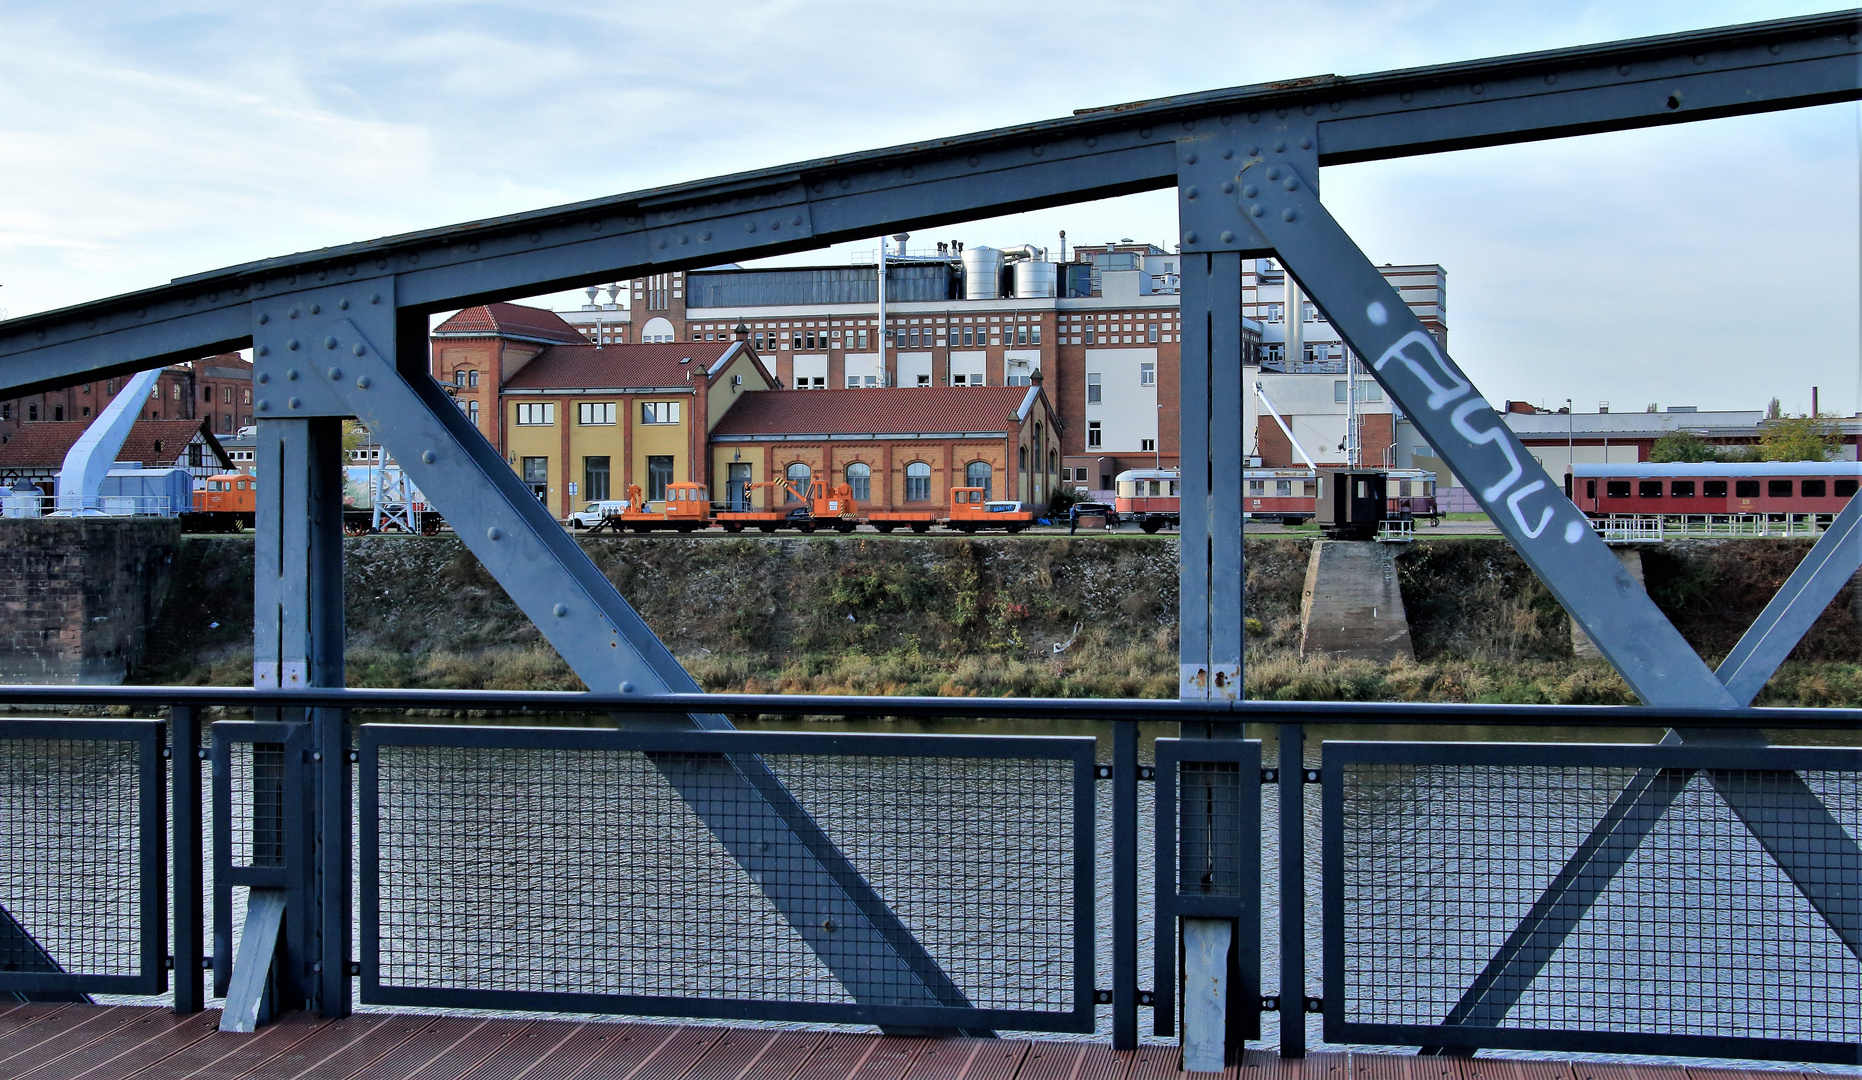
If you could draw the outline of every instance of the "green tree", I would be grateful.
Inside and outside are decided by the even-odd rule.
[[[1827,461],[1840,444],[1840,436],[1836,425],[1816,417],[1794,416],[1771,420],[1765,424],[1759,449],[1764,461]]]
[[[345,464],[349,462],[354,451],[369,443],[371,438],[369,431],[359,421],[351,421],[345,428],[342,440]]]
[[[1719,448],[1694,432],[1680,430],[1669,432],[1658,438],[1651,447],[1649,461],[1659,463],[1692,462],[1716,462],[1723,459]]]

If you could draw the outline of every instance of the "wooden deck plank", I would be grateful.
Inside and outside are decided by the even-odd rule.
[[[1687,1070],[1681,1067],[1643,1064],[1569,1062],[1574,1080],[1687,1080]]]
[[[46,1023],[34,1025],[0,1042],[0,1080],[12,1080],[54,1055],[61,1054],[91,1041],[126,1023],[133,1023],[138,1011],[132,1007],[111,1006],[93,1010],[65,1010],[46,1018]]]
[[[726,1029],[705,1050],[701,1056],[681,1075],[680,1080],[733,1080],[768,1050],[778,1037],[778,1032],[753,1029]]]
[[[404,1080],[437,1061],[471,1034],[491,1022],[484,1019],[464,1017],[439,1017],[352,1074],[353,1080]]]
[[[771,1043],[735,1077],[726,1080],[790,1080],[826,1036],[824,1032],[801,1030],[786,1030],[779,1033]]]
[[[350,1017],[319,1032],[318,1036],[300,1043],[276,1057],[266,1068],[266,1080],[344,1080],[401,1044],[435,1021],[434,1017],[362,1014]]]
[[[1086,1050],[1090,1044],[1082,1042],[1045,1042],[1033,1041],[1017,1076],[1017,1080],[1074,1080],[1084,1062]]]
[[[1032,1044],[1024,1040],[954,1038],[936,1041],[921,1051],[906,1074],[906,1080],[1013,1080]]]
[[[932,1040],[923,1038],[882,1036],[870,1055],[854,1074],[853,1080],[902,1080],[917,1056]]]
[[[493,1019],[483,1022],[463,1034],[450,1045],[417,1070],[391,1080],[457,1080],[498,1051],[524,1035],[538,1021]]]
[[[600,1045],[595,1054],[584,1064],[562,1075],[568,1080],[628,1080],[644,1064],[676,1038],[682,1029],[672,1025],[629,1025],[617,1025],[612,1033],[596,1037]]]
[[[57,1022],[54,1018],[62,1014],[68,1016],[74,1013],[85,1011],[83,1006],[60,1003],[23,1003],[0,1016],[0,1038],[8,1042],[34,1026],[48,1021]]]
[[[879,1045],[880,1037],[875,1035],[838,1033],[829,1033],[810,1054],[795,1075],[795,1080],[850,1080],[864,1063],[866,1059]]]
[[[647,1054],[637,1058],[626,1056],[617,1059],[612,1069],[603,1069],[603,1059],[597,1058],[587,1077],[579,1075],[575,1080],[675,1080],[702,1058],[705,1050],[727,1030],[721,1027],[703,1026],[667,1025],[668,1036],[655,1044]]]
[[[1134,1054],[1130,1051],[1115,1051],[1109,1044],[1089,1043],[1075,1080],[1125,1080]]]
[[[586,1027],[586,1023],[540,1021],[533,1023],[462,1074],[462,1080],[510,1080],[531,1070],[540,1062],[548,1059]]]
[[[554,1047],[549,1054],[533,1062],[524,1070],[514,1075],[513,1080],[565,1080],[591,1062],[621,1038],[637,1041],[642,1038],[640,1032],[644,1029],[631,1025],[603,1023],[588,1023],[576,1026],[572,1034]]]
[[[1141,1046],[1132,1056],[1127,1075],[1127,1080],[1177,1080],[1181,1055],[1179,1048],[1175,1046]]]
[[[1231,1071],[1242,1080],[1351,1080],[1353,1055],[1329,1052],[1308,1054],[1304,1059],[1284,1059],[1273,1053],[1249,1050],[1244,1052],[1239,1062]]]
[[[147,1054],[159,1052],[161,1047],[185,1045],[180,1040],[198,1040],[206,1037],[215,1022],[199,1016],[177,1016],[165,1009],[144,1009],[136,1020],[82,1046],[71,1048],[68,1052],[42,1056],[34,1069],[20,1074],[20,1080],[54,1080],[58,1078],[88,1076],[105,1070],[105,1066],[120,1059],[129,1062],[146,1059]]]
[[[1462,1080],[1573,1080],[1568,1064],[1562,1061],[1472,1057],[1459,1059]]]
[[[301,1012],[293,1012],[253,1033],[239,1034],[210,1031],[207,1037],[194,1042],[166,1057],[127,1075],[153,1080],[237,1080],[324,1027],[328,1022]]]

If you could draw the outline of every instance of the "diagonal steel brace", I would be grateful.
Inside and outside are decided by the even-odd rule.
[[[1375,360],[1371,372],[1459,477],[1467,481],[1484,509],[1646,703],[1726,709],[1741,706],[1642,591],[1634,587],[1587,523],[1497,417],[1320,202],[1308,180],[1316,158],[1313,137],[1290,134],[1249,144],[1220,190],[1236,196],[1242,240],[1226,229],[1222,241],[1272,248],[1354,350]],[[1653,775],[1639,773],[1451,1014],[1450,1023],[1496,1023],[1621,868],[1691,776],[1666,769]],[[1710,774],[1716,790],[1853,953],[1862,958],[1856,899],[1862,896],[1862,852],[1798,776],[1771,777],[1755,791],[1744,774]],[[1748,650],[1757,660],[1775,653],[1787,627],[1806,621],[1802,610],[1841,568],[1843,555],[1817,559],[1771,618],[1761,617],[1763,646]],[[1849,530],[1834,530],[1831,550],[1847,552]]]
[[[425,347],[424,315],[397,327],[392,298],[378,284],[313,290],[255,303],[256,408],[261,417],[286,419],[318,415],[357,416],[370,428],[470,549],[587,685],[611,692],[695,692],[699,689],[678,662],[450,399],[420,368],[404,378],[382,342]],[[970,1003],[911,933],[758,757],[654,757],[655,765],[850,994],[863,1004],[965,1007]],[[708,714],[676,719],[714,730],[731,729],[726,717]]]

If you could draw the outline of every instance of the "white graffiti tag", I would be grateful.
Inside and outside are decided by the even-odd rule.
[[[1379,373],[1391,359],[1399,359],[1431,390],[1427,406],[1432,410],[1438,410],[1444,405],[1460,398],[1472,390],[1471,385],[1448,366],[1431,337],[1422,331],[1412,331],[1401,338],[1380,356],[1372,367]],[[1425,358],[1433,368],[1433,373],[1408,348],[1413,345],[1420,346]],[[1436,374],[1443,376],[1447,383],[1436,378]]]
[[[1520,503],[1527,496],[1548,486],[1544,480],[1535,480],[1530,484],[1520,488],[1507,497],[1506,503],[1515,521],[1528,538],[1535,539],[1544,532],[1554,516],[1554,510],[1548,507],[1543,509],[1541,517],[1536,528],[1527,524]]]

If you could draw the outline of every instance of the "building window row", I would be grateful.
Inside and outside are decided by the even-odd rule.
[[[516,424],[520,426],[545,426],[554,424],[555,404],[548,402],[529,403],[519,402],[516,407]]]

